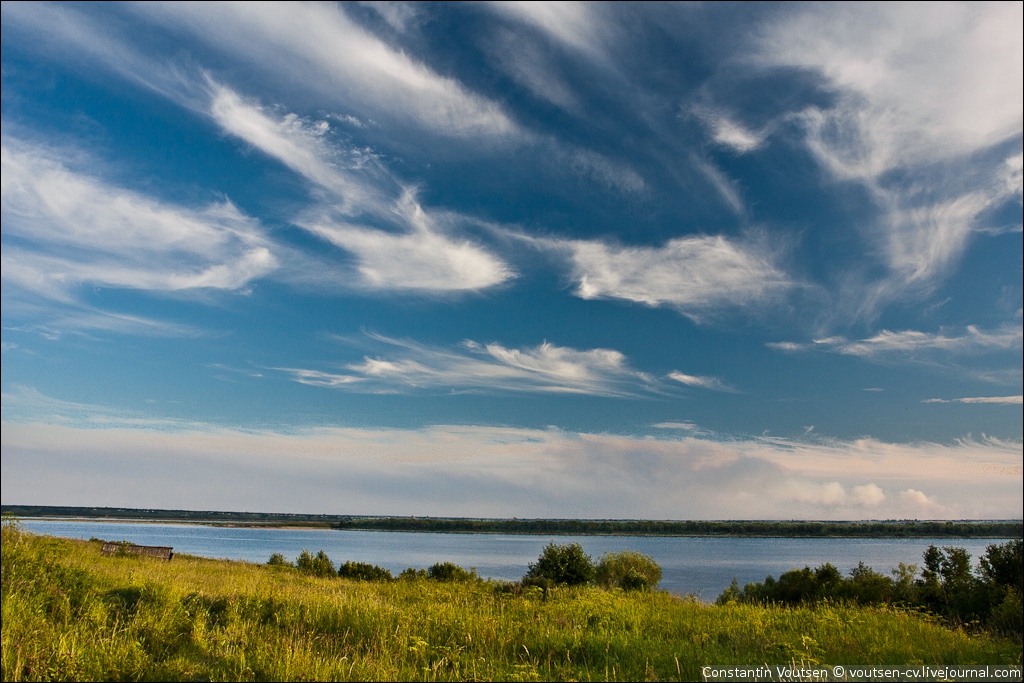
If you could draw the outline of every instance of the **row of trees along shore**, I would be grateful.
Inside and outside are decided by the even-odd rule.
[[[903,563],[889,577],[861,563],[845,576],[831,563],[793,570],[741,588],[735,580],[716,601],[719,605],[742,603],[796,605],[830,602],[871,606],[886,605],[924,611],[957,626],[982,627],[1003,635],[1021,639],[1024,614],[1021,597],[1024,592],[1024,545],[1019,537],[1004,544],[990,544],[974,572],[970,555],[964,548],[931,546],[923,553],[923,569]],[[606,553],[595,563],[578,543],[560,545],[551,542],[519,582],[495,582],[497,590],[509,592],[540,590],[546,596],[553,587],[596,585],[603,588],[630,591],[655,589],[662,577],[662,569],[652,557],[633,551]],[[474,568],[468,571],[450,562],[437,563],[426,569],[408,568],[395,577],[387,569],[367,563],[347,562],[337,568],[323,550],[315,554],[303,549],[293,565],[278,553],[271,556],[268,565],[296,568],[299,572],[322,577],[338,577],[367,581],[426,580],[453,582],[481,581]]]
[[[3,512],[21,517],[69,517],[73,518],[172,521],[235,525],[301,525],[349,530],[410,531],[414,532],[600,535],[802,537],[901,538],[1015,538],[1024,535],[1024,520],[948,521],[895,520],[846,522],[826,521],[751,521],[546,519],[492,519],[298,514],[89,507],[2,505]]]
[[[660,520],[572,520],[550,519],[459,519],[416,517],[352,517],[333,523],[335,529],[466,533],[502,533],[596,535],[803,537],[861,537],[1010,538],[1021,536],[1024,531],[1024,521],[918,521],[914,520],[855,522],[799,521],[686,521]]]
[[[963,548],[930,546],[923,554],[923,568],[902,563],[888,577],[861,563],[845,577],[830,562],[813,569],[806,567],[785,572],[777,580],[770,576],[763,582],[749,584],[740,589],[736,581],[717,600],[718,605],[733,602],[785,604],[791,606],[829,601],[869,605],[893,605],[919,609],[938,616],[955,625],[984,626],[996,632],[1020,638],[1022,633],[1024,581],[1024,545],[1020,537],[1004,544],[990,544],[979,562],[977,571],[972,571],[971,555]]]
[[[647,590],[655,588],[661,580],[662,570],[653,557],[634,551],[605,553],[596,564],[578,543],[562,545],[551,543],[546,547],[536,563],[531,564],[521,582],[498,582],[500,588],[515,591],[537,588],[545,592],[556,586],[598,585],[604,588],[620,588],[624,590]],[[325,578],[336,576],[353,580],[369,581],[426,580],[449,582],[481,581],[474,569],[467,570],[451,562],[436,563],[427,569],[407,568],[394,577],[388,569],[368,563],[348,561],[337,567],[324,550],[314,553],[303,549],[292,564],[280,553],[273,553],[266,564],[277,567],[292,567],[305,574]]]

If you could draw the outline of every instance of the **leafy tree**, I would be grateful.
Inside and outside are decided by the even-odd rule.
[[[549,581],[553,584],[574,585],[586,585],[594,582],[596,572],[592,558],[584,552],[581,544],[556,545],[553,541],[544,550],[536,563],[531,563],[523,580],[537,579]]]
[[[722,592],[715,602],[716,605],[723,605],[743,601],[745,598],[744,590],[740,588],[737,577],[733,577],[730,586]]]
[[[859,562],[857,566],[850,573],[850,578],[845,587],[849,598],[858,603],[869,605],[892,602],[892,598],[894,590],[894,581],[888,577]]]
[[[477,577],[475,571],[467,571],[461,567],[451,562],[444,562],[442,563],[436,563],[427,569],[427,574],[429,578],[437,581],[460,582],[470,581]]]
[[[652,557],[635,551],[627,551],[612,553],[605,553],[601,558],[596,567],[596,580],[599,585],[606,588],[618,587],[626,590],[649,589],[656,587],[662,577],[662,569]]]
[[[269,566],[292,566],[292,563],[288,562],[284,556],[280,553],[273,553],[269,558],[267,564]]]
[[[399,573],[398,579],[403,580],[415,580],[428,578],[428,574],[426,570],[422,569],[417,569],[409,566],[408,568]]]
[[[990,626],[997,631],[1020,638],[1024,630],[1024,614],[1021,597],[1024,592],[1024,543],[1019,537],[1002,545],[994,544],[988,546],[985,554],[980,559],[979,573],[986,591],[991,611],[989,622]]]
[[[393,578],[391,572],[387,569],[368,563],[347,561],[338,568],[338,575],[343,578],[365,581],[391,581]]]
[[[994,544],[988,546],[985,555],[980,558],[979,569],[982,580],[991,586],[1014,587],[1018,595],[1024,592],[1024,541],[1020,538],[1016,538],[1002,545]]]
[[[325,552],[321,550],[314,556],[310,551],[303,549],[296,560],[296,567],[302,572],[310,575],[324,578],[335,576],[336,572],[333,563]]]

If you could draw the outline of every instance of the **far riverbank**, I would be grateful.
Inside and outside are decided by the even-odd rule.
[[[577,535],[785,538],[979,538],[1004,539],[1021,537],[1024,532],[1024,520],[881,520],[859,521],[791,520],[650,520],[470,518],[335,515],[90,507],[2,505],[2,513],[24,518],[145,523],[171,523],[226,527],[363,531],[536,535],[564,534]]]

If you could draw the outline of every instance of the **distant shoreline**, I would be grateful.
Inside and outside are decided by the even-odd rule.
[[[873,521],[771,520],[602,520],[580,519],[498,519],[295,514],[87,507],[1,505],[3,514],[42,520],[89,521],[105,521],[127,523],[170,523],[208,526],[316,530],[333,530],[530,535],[567,535],[789,538],[984,538],[1000,539],[1021,537],[1024,530],[1024,520],[897,520]]]

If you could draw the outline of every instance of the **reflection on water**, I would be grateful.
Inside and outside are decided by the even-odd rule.
[[[482,577],[518,581],[549,542],[561,543],[578,542],[596,559],[607,551],[635,550],[652,556],[663,568],[662,588],[677,594],[694,594],[708,601],[714,600],[736,577],[741,585],[795,568],[831,562],[846,574],[860,561],[886,574],[901,562],[921,564],[921,554],[930,545],[965,547],[976,560],[990,544],[1005,541],[977,539],[837,539],[586,536],[536,536],[493,534],[445,534],[400,532],[241,528],[155,523],[125,523],[24,519],[21,526],[35,533],[83,539],[127,540],[138,544],[174,546],[174,552],[263,563],[273,552],[283,553],[290,561],[304,548],[315,552],[322,549],[338,564],[347,560],[377,564],[396,573],[407,567],[428,567],[436,562],[450,561],[467,568],[474,567]]]

